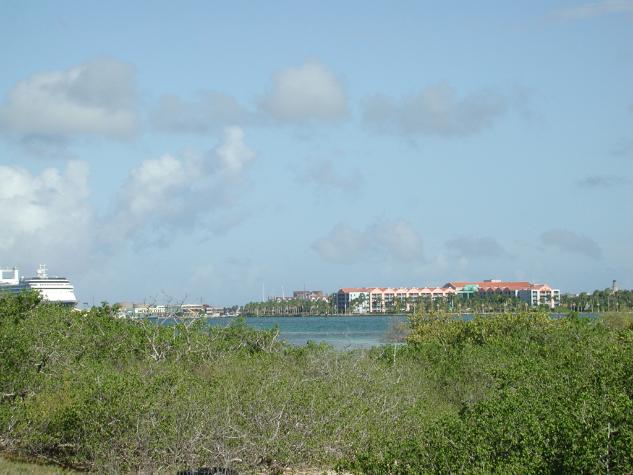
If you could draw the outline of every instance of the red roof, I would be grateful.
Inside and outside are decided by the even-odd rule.
[[[407,292],[426,293],[449,292],[453,292],[453,289],[459,290],[468,285],[477,285],[480,291],[512,291],[536,289],[541,290],[552,290],[547,284],[535,284],[525,281],[519,281],[515,282],[507,281],[455,281],[446,283],[443,287],[405,288],[378,287],[362,288],[341,288],[339,292],[349,293],[353,292],[380,293],[388,292],[392,293]]]
[[[532,288],[532,283],[524,281],[516,282],[500,281],[494,282],[478,281],[472,281],[470,282],[450,282],[444,285],[445,288],[452,287],[458,289],[460,289],[467,285],[477,285],[480,290],[496,289],[505,290],[503,289],[512,290],[519,290],[528,289]]]

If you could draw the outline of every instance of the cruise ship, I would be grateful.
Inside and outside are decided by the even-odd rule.
[[[55,276],[49,277],[45,265],[40,265],[36,273],[36,277],[19,277],[19,270],[15,268],[7,269],[0,269],[0,292],[7,291],[16,293],[25,290],[36,290],[40,293],[44,300],[54,303],[58,303],[71,306],[76,306],[77,300],[74,291],[74,287],[67,278]]]

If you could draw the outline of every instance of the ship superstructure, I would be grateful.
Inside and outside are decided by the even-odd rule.
[[[54,303],[58,303],[72,306],[76,305],[77,301],[74,291],[74,287],[67,278],[58,276],[49,276],[45,265],[40,265],[36,273],[35,277],[20,277],[18,268],[4,269],[0,269],[0,291],[19,292],[26,290],[35,290],[39,292],[44,300]]]

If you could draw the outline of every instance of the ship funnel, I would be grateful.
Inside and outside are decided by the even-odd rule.
[[[48,277],[47,272],[46,265],[40,264],[38,269],[36,273],[38,278],[46,278]]]

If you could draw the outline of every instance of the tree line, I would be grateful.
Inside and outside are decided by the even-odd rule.
[[[475,292],[471,294],[455,294],[433,299],[429,297],[411,298],[397,298],[385,303],[384,311],[380,310],[374,313],[405,314],[413,314],[419,312],[438,312],[462,314],[511,312],[536,310],[525,301],[515,296],[496,293],[481,293]],[[356,298],[350,300],[346,307],[342,309],[337,308],[337,294],[333,293],[323,300],[313,301],[298,299],[272,300],[264,302],[250,302],[241,309],[244,316],[303,316],[349,314],[363,313],[363,309],[368,309],[367,297],[363,294]],[[633,290],[621,290],[614,292],[610,288],[589,293],[571,294],[561,294],[560,305],[553,311],[598,312],[610,312],[633,311]],[[541,305],[540,309],[549,309],[548,305]]]
[[[335,313],[335,309],[332,302],[334,301],[331,297],[326,300],[289,299],[279,300],[271,300],[263,302],[251,302],[245,305],[242,309],[242,314],[249,317],[256,316],[304,316],[327,315]]]
[[[561,295],[561,307],[572,311],[583,312],[628,312],[633,311],[633,290],[619,290],[614,292],[612,289],[596,290],[591,293],[581,293],[577,295]]]
[[[36,293],[0,295],[0,454],[99,473],[173,473],[207,466],[247,473],[284,473],[304,466],[320,473],[330,469],[365,474],[472,473],[631,473],[633,468],[633,315],[608,312],[596,318],[580,318],[573,312],[554,320],[546,310],[479,315],[467,320],[437,312],[418,311],[411,319],[406,343],[356,351],[338,351],[321,343],[294,347],[279,341],[277,329],[258,331],[238,320],[225,327],[208,326],[203,320],[190,320],[174,326],[157,325],[147,320],[118,319],[107,304],[82,312],[43,302]]]

